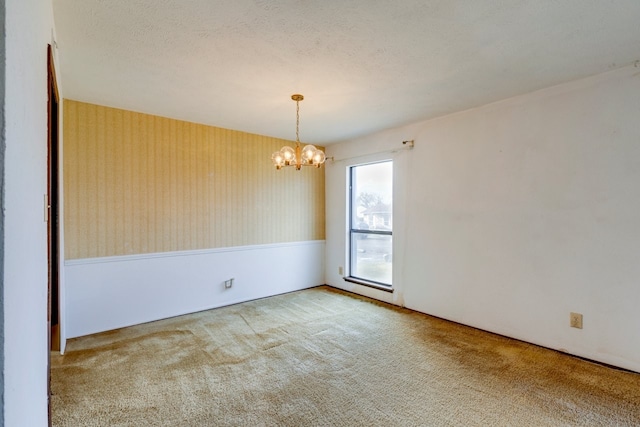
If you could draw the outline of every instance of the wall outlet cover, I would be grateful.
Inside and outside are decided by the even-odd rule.
[[[570,312],[570,326],[574,328],[582,329],[583,327],[583,315],[579,313]]]

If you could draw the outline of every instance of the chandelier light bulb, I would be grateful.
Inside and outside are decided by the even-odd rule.
[[[310,145],[306,145],[302,151],[302,157],[304,162],[309,163],[313,161],[313,159],[314,155],[317,150],[315,146],[308,144]]]
[[[294,163],[296,159],[295,152],[291,147],[285,146],[283,146],[280,152],[282,155],[286,164],[288,165]]]
[[[325,153],[321,150],[316,150],[314,154],[313,155],[313,164],[317,165],[317,167],[321,167],[319,166],[324,163],[326,159]]]
[[[284,157],[280,151],[279,151],[272,153],[272,160],[277,169],[279,169],[283,167],[285,163]]]

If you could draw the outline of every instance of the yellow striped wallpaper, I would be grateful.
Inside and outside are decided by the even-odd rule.
[[[324,169],[306,168],[296,172],[294,167],[276,171],[270,160],[271,154],[290,141],[73,101],[64,100],[64,197],[65,255],[69,259],[201,249],[325,239],[324,190]]]

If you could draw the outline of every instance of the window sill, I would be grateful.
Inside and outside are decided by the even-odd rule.
[[[392,286],[379,284],[379,283],[367,281],[362,279],[356,278],[349,276],[345,277],[342,279],[348,282],[357,284],[369,287],[387,292],[393,293],[393,289]]]

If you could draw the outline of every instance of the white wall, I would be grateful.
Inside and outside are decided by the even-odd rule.
[[[640,372],[640,311],[637,306],[640,299],[640,157],[640,69],[632,65],[622,69],[470,110],[327,147],[327,155],[342,158],[395,148],[402,140],[415,139],[415,149],[394,155],[410,157],[397,172],[404,181],[406,196],[394,202],[394,263],[396,294],[385,299],[429,314]],[[337,275],[337,267],[345,262],[345,168],[365,156],[327,166],[327,282],[331,285],[360,292]],[[584,314],[584,330],[569,328],[570,311]],[[405,225],[397,216],[405,215]]]
[[[5,245],[4,310],[5,354],[4,387],[5,408],[4,421],[7,426],[47,426],[47,237],[43,206],[43,195],[47,192],[47,46],[52,40],[53,16],[51,0],[6,0],[6,82],[5,115],[6,123],[5,192]]]
[[[66,261],[66,307],[67,333],[70,338],[250,300],[307,288],[324,284],[324,241],[302,242],[140,255],[109,257]],[[233,287],[226,289],[224,281],[234,277]]]

